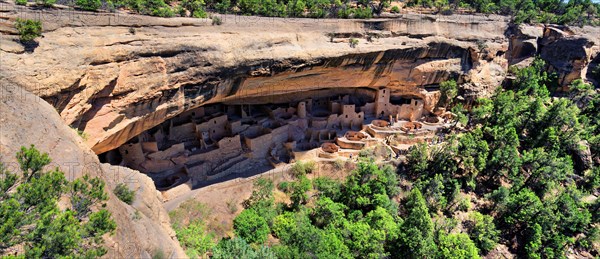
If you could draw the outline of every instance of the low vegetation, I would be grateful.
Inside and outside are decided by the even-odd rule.
[[[235,214],[238,210],[237,204],[234,200],[230,200],[226,202],[227,207],[230,214]]]
[[[42,28],[42,26],[41,21],[35,20],[17,18],[15,22],[15,27],[17,30],[19,34],[21,42],[25,43],[33,41],[36,38],[41,36]]]
[[[391,7],[391,0],[367,0],[351,1],[329,0],[240,0],[236,1],[226,0],[185,0],[179,1],[157,0],[75,0],[75,7],[90,11],[95,11],[103,7],[107,10],[113,12],[118,8],[127,9],[142,14],[163,17],[171,17],[177,15],[184,17],[208,18],[208,11],[224,14],[256,15],[274,17],[344,18],[366,19],[381,15],[384,11],[399,13],[401,9],[396,5]],[[427,8],[439,14],[450,15],[459,10],[469,12],[508,15],[514,24],[527,23],[547,23],[571,25],[600,25],[600,3],[591,0],[571,1],[550,0],[546,1],[488,0],[407,0],[405,6],[412,7]],[[55,4],[56,0],[36,0],[37,5],[49,7]],[[16,0],[16,4],[27,5],[27,0]],[[220,19],[213,18],[212,25],[220,25]]]
[[[439,0],[408,0],[407,6],[417,6],[421,7],[434,8],[440,12],[455,10],[459,8],[468,10],[471,9],[479,13],[507,15],[511,17],[513,22],[517,24],[524,23],[546,23],[561,24],[578,25],[582,26],[588,24],[599,25],[600,4],[591,0],[575,1],[563,1],[557,0],[539,1],[525,0],[527,1],[509,0],[461,0],[457,1]]]
[[[196,258],[201,257],[214,248],[216,241],[217,234],[211,230],[215,229],[207,224],[207,220],[212,211],[203,204],[194,200],[189,200],[180,205],[177,209],[170,212],[169,214],[172,224],[172,226],[182,247],[190,258]]]
[[[241,238],[236,237],[232,239],[222,239],[213,250],[213,254],[212,258],[217,259],[243,258],[248,259],[271,259],[276,258],[275,253],[268,247],[263,245],[257,246],[252,246],[245,241],[245,240]]]
[[[222,20],[221,18],[217,16],[213,16],[212,19],[212,25],[220,25],[222,24]]]
[[[124,183],[118,183],[113,192],[120,200],[128,204],[132,204],[135,198],[135,191],[129,189],[129,187]]]
[[[56,2],[56,0],[35,0],[35,3],[40,6],[49,7],[53,6]]]
[[[355,38],[350,38],[349,43],[349,44],[351,48],[355,48],[358,45],[359,41],[359,40]]]
[[[84,141],[88,140],[89,136],[85,131],[77,129],[78,128],[73,128],[73,131],[74,129],[77,133],[79,137],[80,136]]]
[[[84,176],[71,182],[66,179],[63,172],[57,168],[47,171],[43,168],[51,162],[47,153],[40,153],[33,145],[28,148],[23,146],[16,156],[20,166],[20,172],[10,172],[0,163],[0,255],[19,254],[20,258],[95,258],[106,254],[107,250],[103,246],[103,234],[113,233],[116,228],[116,224],[112,219],[110,212],[103,208],[108,196],[104,189],[105,185],[101,179]],[[58,201],[67,198],[68,202],[59,206]]]
[[[291,170],[292,172],[295,176],[299,176],[309,174],[315,171],[316,169],[316,163],[312,161],[298,161],[292,166]]]
[[[102,7],[102,1],[100,0],[76,0],[75,2],[76,6],[84,10],[93,11],[95,11],[101,7]]]

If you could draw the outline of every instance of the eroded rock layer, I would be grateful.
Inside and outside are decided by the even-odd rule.
[[[119,14],[92,14],[72,11],[68,15],[60,14],[61,10],[12,10],[8,4],[0,30],[7,35],[14,32],[11,21],[18,17],[41,17],[46,30],[37,47],[29,52],[14,44],[10,35],[2,38],[2,77],[35,93],[54,105],[66,123],[87,133],[87,144],[98,154],[117,148],[139,134],[183,112],[207,104],[220,102],[229,103],[253,101],[268,103],[269,98],[307,94],[314,90],[366,87],[376,89],[386,87],[400,94],[425,100],[425,111],[432,111],[438,83],[455,77],[466,86],[464,92],[475,97],[489,95],[502,81],[510,64],[517,64],[537,55],[547,59],[550,67],[560,73],[563,85],[583,76],[588,65],[598,53],[598,29],[580,29],[532,27],[510,28],[505,17],[405,15],[395,19],[342,20],[284,19],[224,16],[222,26],[211,26],[209,20],[181,18],[165,19]],[[359,40],[357,47],[349,44],[351,37]]]

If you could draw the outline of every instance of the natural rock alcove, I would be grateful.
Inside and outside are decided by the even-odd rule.
[[[383,140],[397,154],[416,143],[433,140],[436,127],[455,118],[451,113],[439,113],[435,119],[430,116],[440,96],[439,83],[454,78],[461,87],[461,95],[469,102],[479,97],[491,95],[505,79],[509,65],[526,66],[536,55],[545,60],[549,70],[558,72],[560,82],[563,86],[590,73],[588,66],[598,64],[598,28],[569,28],[547,25],[510,25],[507,17],[460,15],[447,16],[404,14],[400,17],[368,20],[339,20],[324,22],[309,19],[251,18],[226,16],[223,26],[211,26],[209,21],[188,18],[158,19],[127,15],[116,21],[111,14],[80,13],[76,19],[56,19],[46,25],[39,47],[27,54],[14,50],[3,51],[2,78],[34,93],[53,105],[65,123],[87,135],[86,144],[104,160],[119,164],[126,160],[130,167],[154,174],[155,182],[181,172],[174,164],[198,169],[199,174],[186,172],[190,180],[186,186],[197,187],[212,181],[227,179],[231,174],[259,157],[267,161],[258,171],[295,160],[293,151],[306,152],[319,148],[321,142],[334,143],[342,148],[336,154],[343,156],[354,150],[367,147]],[[360,131],[369,136],[357,141],[347,139],[343,131],[327,127],[333,114],[347,130]],[[239,154],[226,161],[216,162],[205,159],[224,150]],[[330,102],[346,96],[362,96],[333,109],[325,105]],[[278,117],[272,117],[260,107],[287,109]],[[377,100],[390,100],[371,114],[367,105]],[[314,141],[296,141],[296,147],[289,144],[292,136],[303,134]],[[154,141],[160,127],[168,144],[147,144]],[[27,9],[18,15],[23,18],[36,18],[37,12]],[[308,105],[311,98],[316,109],[301,113],[300,104]],[[221,127],[213,132],[198,126],[210,122]],[[369,124],[374,119],[386,121],[391,125],[384,127]],[[403,127],[409,121],[420,121],[422,128]],[[291,126],[289,122],[302,117],[307,125]],[[264,140],[287,131],[275,144]],[[160,188],[182,183],[169,178]],[[248,126],[244,131],[234,132],[237,123]],[[204,114],[186,114],[204,108]],[[170,134],[171,121],[178,134]],[[198,119],[192,125],[186,116]],[[261,121],[260,115],[275,121]],[[407,109],[392,109],[406,105]]]
[[[365,88],[337,88],[316,90],[292,94],[284,94],[273,97],[262,96],[232,100],[227,102],[204,105],[187,110],[134,137],[126,143],[117,148],[101,154],[101,160],[115,165],[126,166],[146,174],[152,178],[160,191],[165,191],[187,182],[191,189],[227,179],[260,173],[283,164],[289,164],[295,160],[296,154],[310,152],[319,148],[330,153],[317,155],[328,160],[337,157],[340,148],[356,151],[375,143],[375,136],[371,136],[365,130],[372,122],[374,127],[389,127],[394,124],[409,123],[434,116],[426,107],[433,107],[422,99],[411,99],[405,96],[409,101],[396,105],[390,102],[390,96],[398,97],[397,93],[388,88],[375,89]],[[372,144],[363,143],[369,137]],[[435,135],[436,129],[430,129]]]

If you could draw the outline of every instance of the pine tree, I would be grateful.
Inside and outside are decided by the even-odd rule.
[[[407,199],[406,207],[408,211],[408,215],[401,227],[401,234],[399,246],[403,257],[412,258],[432,258],[436,251],[434,240],[434,230],[433,223],[430,217],[426,203],[421,193],[418,188],[414,188],[410,193]]]

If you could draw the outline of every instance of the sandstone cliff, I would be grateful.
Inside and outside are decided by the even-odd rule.
[[[1,92],[0,109],[0,160],[12,171],[18,171],[15,155],[21,146],[28,146],[33,143],[40,151],[49,153],[52,161],[48,168],[59,167],[66,175],[69,180],[86,174],[92,177],[100,176],[105,180],[110,198],[107,203],[107,207],[116,222],[118,227],[115,234],[106,238],[106,245],[109,250],[106,258],[149,258],[159,250],[163,251],[165,255],[177,258],[186,257],[177,241],[173,239],[174,233],[170,226],[168,216],[151,179],[144,175],[128,169],[99,163],[97,156],[85,145],[74,130],[65,125],[53,107],[35,95],[23,89],[4,82],[0,88]],[[136,190],[135,202],[130,206],[119,200],[111,191],[120,182],[127,183],[131,189]]]
[[[210,20],[183,18],[162,19],[122,14],[93,14],[77,11],[16,9],[7,4],[4,24],[0,29],[5,34],[15,33],[10,24],[17,17],[41,17],[45,29],[44,36],[32,52],[27,52],[10,40],[16,36],[3,37],[1,77],[33,92],[53,104],[66,123],[83,130],[90,136],[87,143],[97,154],[116,148],[138,134],[184,111],[207,103],[222,102],[237,103],[256,97],[270,103],[291,92],[299,99],[310,90],[361,87],[377,88],[385,86],[400,94],[429,100],[426,109],[430,110],[439,94],[435,89],[439,83],[453,76],[465,84],[465,94],[473,96],[489,95],[504,79],[509,65],[525,62],[536,54],[548,60],[551,68],[559,72],[563,85],[585,75],[587,66],[598,53],[598,28],[572,29],[537,26],[510,27],[505,16],[438,16],[409,14],[396,18],[364,20],[316,20],[223,16],[224,25],[211,27]],[[360,39],[355,49],[348,43],[351,38]]]

